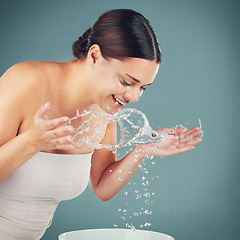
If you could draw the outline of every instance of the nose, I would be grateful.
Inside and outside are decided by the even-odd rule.
[[[130,89],[126,92],[125,96],[127,100],[133,102],[137,102],[141,95],[142,94],[140,90],[138,89]]]

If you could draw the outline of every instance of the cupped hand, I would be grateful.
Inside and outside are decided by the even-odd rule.
[[[179,128],[174,129],[168,128],[163,128],[156,131],[160,134],[167,134],[168,136],[166,140],[162,140],[156,143],[152,144],[148,144],[139,146],[143,153],[148,154],[151,156],[156,157],[163,157],[180,154],[188,151],[195,148],[194,146],[198,143],[202,141],[201,137],[196,137],[202,133],[201,129],[197,127],[191,129],[187,130]]]
[[[74,148],[73,140],[70,134],[74,130],[72,126],[66,125],[69,121],[69,117],[62,117],[50,120],[47,119],[47,113],[50,108],[50,104],[48,102],[38,110],[34,118],[33,124],[29,130],[30,136],[30,142],[40,151],[43,149],[56,149],[69,150]]]

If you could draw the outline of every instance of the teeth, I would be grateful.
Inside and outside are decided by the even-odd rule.
[[[124,103],[114,95],[115,100],[121,104],[124,105],[126,103]]]

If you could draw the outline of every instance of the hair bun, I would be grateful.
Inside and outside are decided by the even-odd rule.
[[[130,9],[116,9],[103,13],[93,25],[93,27],[88,29],[84,33],[73,45],[73,56],[78,59],[85,59],[91,46],[96,43],[100,47],[103,58],[108,59],[114,58],[120,60],[131,57],[150,60],[154,60],[159,64],[161,61],[161,53],[155,32],[153,30],[148,20],[142,14]]]
[[[73,56],[77,58],[77,59],[81,59],[84,55],[85,56],[90,46],[90,37],[92,28],[90,28],[86,30],[83,35],[79,37],[77,41],[72,45]]]

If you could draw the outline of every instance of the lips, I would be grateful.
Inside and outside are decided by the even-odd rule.
[[[115,101],[115,105],[119,105],[118,106],[120,105],[121,107],[125,105],[127,103],[125,102],[124,102],[114,95],[112,95]]]

